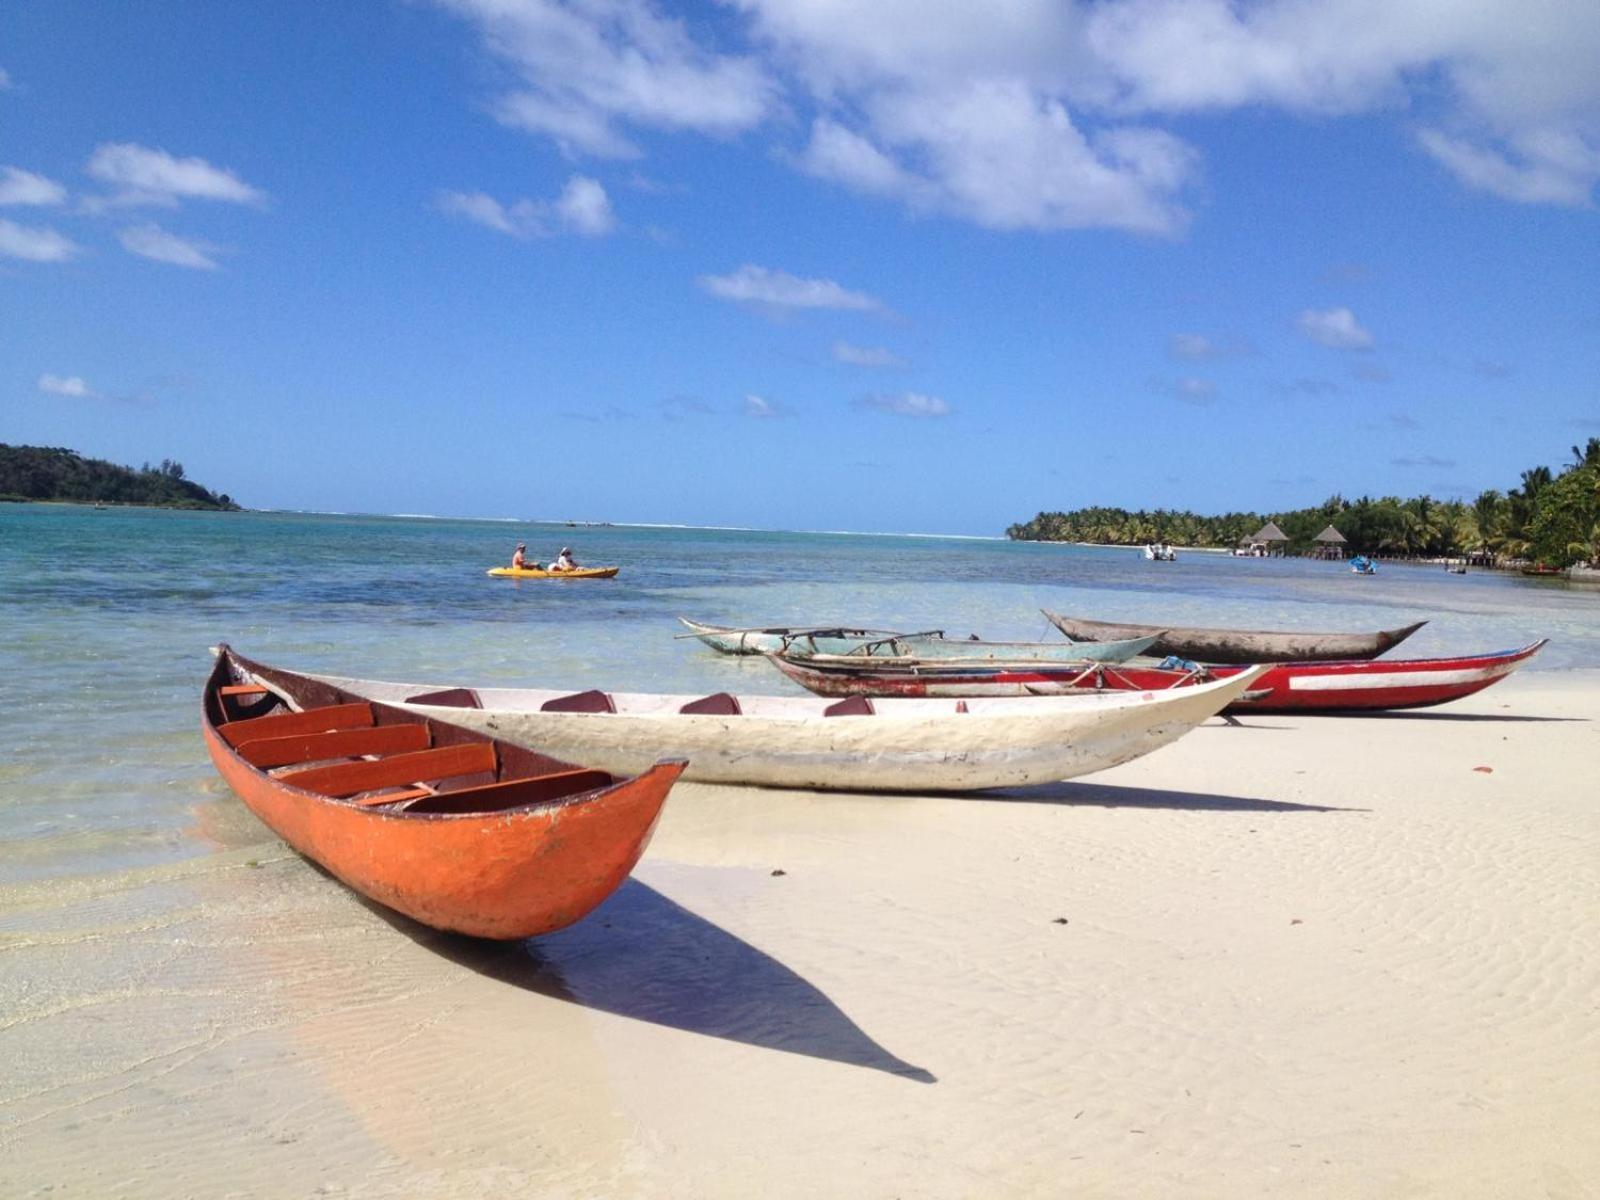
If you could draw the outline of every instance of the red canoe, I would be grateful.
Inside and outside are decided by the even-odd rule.
[[[941,665],[933,660],[898,666],[888,660],[869,661],[856,666],[836,659],[792,661],[770,656],[769,661],[802,686],[823,695],[976,697],[1002,695],[1058,695],[1080,690],[1161,690],[1202,680],[1227,678],[1249,667],[1236,665],[1202,667],[1192,670],[1124,664],[997,664],[981,667]],[[1245,699],[1234,703],[1229,709],[1256,712],[1340,712],[1406,709],[1436,705],[1470,695],[1509,675],[1547,643],[1545,638],[1522,649],[1468,657],[1402,660],[1363,660],[1275,664],[1253,684]]]
[[[367,897],[432,927],[488,938],[517,939],[547,933],[578,921],[619,887],[644,852],[671,786],[686,764],[666,761],[631,779],[579,767],[469,730],[369,701],[322,682],[244,659],[223,646],[204,690],[201,726],[209,753],[220,774],[258,818],[297,850]]]

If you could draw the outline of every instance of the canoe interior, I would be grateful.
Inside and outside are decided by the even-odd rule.
[[[617,776],[575,765],[468,729],[364,698],[321,680],[251,662],[224,649],[219,655],[204,694],[204,717],[215,734],[241,761],[283,787],[328,800],[398,815],[432,818],[506,812],[565,803],[618,783]]]

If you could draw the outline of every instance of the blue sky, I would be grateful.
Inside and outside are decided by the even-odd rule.
[[[1579,2],[1100,0],[1094,4],[734,0],[703,4],[481,0],[120,5],[26,0],[0,6],[0,441],[68,446],[122,463],[176,457],[194,477],[256,507],[991,534],[1038,511],[1090,505],[1273,510],[1366,493],[1471,497],[1600,433],[1600,5]]]

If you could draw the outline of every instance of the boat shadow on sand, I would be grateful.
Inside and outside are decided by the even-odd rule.
[[[1063,781],[1021,787],[989,790],[970,794],[970,799],[1017,803],[1034,803],[1089,807],[1163,809],[1260,813],[1322,813],[1369,812],[1366,808],[1306,804],[1274,800],[1115,785]]]
[[[600,907],[574,926],[525,942],[499,943],[438,932],[374,904],[368,906],[396,928],[453,962],[514,987],[589,1008],[684,1031],[884,1072],[927,1084],[937,1082],[932,1073],[901,1060],[872,1039],[814,985],[764,952],[699,916],[636,879],[630,879]]]

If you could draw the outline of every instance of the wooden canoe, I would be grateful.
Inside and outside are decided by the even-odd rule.
[[[780,653],[797,659],[821,655],[852,655],[865,657],[996,660],[1026,659],[1044,661],[1122,661],[1147,651],[1156,640],[1156,635],[1117,641],[1075,643],[1069,642],[992,642],[979,639],[947,637],[943,631],[904,633],[838,626],[809,629],[785,627],[741,628],[710,625],[678,617],[695,637],[723,653],[742,655]]]
[[[1150,653],[1157,656],[1173,655],[1198,662],[1236,664],[1370,659],[1382,654],[1415,633],[1427,622],[1421,621],[1395,630],[1350,634],[1277,631],[1254,631],[1102,622],[1041,611],[1064,635],[1078,642],[1095,642],[1157,634]]]
[[[1105,642],[1012,642],[949,638],[929,639],[894,637],[864,641],[843,652],[823,653],[813,651],[807,639],[798,639],[780,653],[782,657],[802,661],[843,659],[900,662],[1014,662],[1019,661],[1065,663],[1092,661],[1122,662],[1147,652],[1157,640],[1157,634],[1143,637]]]
[[[967,697],[1096,695],[1111,691],[1165,691],[1211,680],[1237,678],[1256,669],[1235,665],[1183,669],[1123,664],[1085,664],[1077,669],[1046,664],[950,665],[850,664],[842,660],[798,662],[771,656],[770,660],[788,677],[817,694],[830,697]],[[1478,692],[1512,673],[1546,644],[1541,640],[1518,650],[1463,657],[1404,660],[1272,664],[1262,668],[1246,695],[1236,698],[1231,707],[1257,712],[1347,712],[1409,709],[1445,703]]]
[[[753,655],[778,652],[796,644],[809,645],[824,653],[845,653],[866,641],[895,637],[924,641],[943,638],[942,631],[907,633],[847,626],[826,626],[813,628],[776,626],[747,628],[722,626],[694,621],[680,616],[678,620],[700,641],[721,653],[735,655]]]
[[[258,818],[289,844],[364,896],[433,927],[485,938],[516,939],[547,933],[578,921],[620,886],[644,851],[671,786],[684,768],[682,761],[655,762],[634,779],[589,769],[434,718],[376,703],[320,680],[251,661],[222,646],[203,692],[202,732],[218,772]]]
[[[603,566],[601,567],[581,567],[564,570],[553,571],[542,568],[526,568],[498,567],[487,570],[488,576],[524,579],[580,579],[613,578],[620,572],[620,566]]]
[[[1057,699],[826,701],[807,696],[701,696],[459,687],[324,677],[329,686],[419,714],[428,714],[619,772],[668,752],[689,758],[685,778],[721,783],[874,792],[962,791],[1063,780],[1125,762],[1173,741],[1244,692],[1255,675],[1246,671],[1228,680],[1172,693],[1126,692]]]

